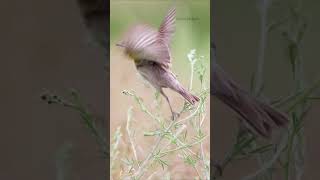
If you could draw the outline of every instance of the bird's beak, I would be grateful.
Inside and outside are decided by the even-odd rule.
[[[120,43],[116,43],[116,47],[117,46],[121,48],[128,48],[126,46]],[[131,54],[127,52],[127,49],[125,49],[125,55],[129,56],[130,58],[131,59],[132,59],[130,55]]]

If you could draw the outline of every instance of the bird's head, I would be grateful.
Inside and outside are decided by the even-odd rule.
[[[122,38],[120,42],[116,44],[119,47],[124,49],[124,54],[135,61],[139,60],[140,59],[154,59],[161,51],[157,42],[162,40],[159,39],[159,34],[158,30],[148,25],[144,24],[136,24],[138,25],[131,26],[125,33]]]

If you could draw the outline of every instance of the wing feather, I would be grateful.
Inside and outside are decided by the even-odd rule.
[[[159,28],[159,38],[163,40],[167,45],[169,45],[172,37],[175,31],[176,14],[176,10],[173,6],[168,12]]]
[[[143,24],[139,25],[136,25],[129,29],[125,36],[124,41],[121,43],[124,45],[131,48],[136,49],[142,49],[154,43],[157,39],[157,31],[153,28],[147,25]]]
[[[167,68],[171,66],[171,57],[169,48],[169,44],[172,36],[175,31],[176,9],[172,7],[168,12],[158,30],[145,24],[136,25],[129,29],[126,34],[124,39],[121,44],[125,46],[130,53],[134,54],[136,58],[147,60],[154,61],[162,65]]]

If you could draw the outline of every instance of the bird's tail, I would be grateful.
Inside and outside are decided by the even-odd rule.
[[[281,127],[285,127],[288,123],[288,117],[283,113],[275,109],[269,105],[265,103],[260,101],[255,98],[244,92],[238,92],[236,97],[228,96],[224,96],[218,95],[217,97],[226,104],[238,113],[246,121],[244,121],[252,131],[264,137],[270,137],[274,126]]]
[[[193,105],[200,100],[198,97],[192,94],[185,89],[186,88],[181,87],[176,91],[183,96],[189,103]]]
[[[256,133],[262,136],[266,137],[270,137],[272,130],[274,126],[283,127],[287,125],[289,121],[287,115],[277,110],[270,105],[266,103],[259,100],[246,91],[242,89],[218,67],[215,67],[213,70],[214,75],[213,78],[213,84],[211,84],[212,91],[211,93],[234,110],[243,118],[250,129]]]

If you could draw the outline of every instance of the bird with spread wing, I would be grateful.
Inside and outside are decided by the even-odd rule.
[[[192,94],[185,89],[182,84],[178,81],[176,76],[172,72],[170,68],[171,66],[170,43],[170,41],[175,31],[176,12],[176,8],[171,8],[168,12],[160,26],[158,30],[148,25],[144,24],[139,24],[132,27],[128,30],[123,39],[117,46],[124,48],[124,52],[129,58],[133,60],[138,71],[142,76],[145,79],[157,90],[164,96],[168,103],[172,114],[173,119],[179,115],[173,110],[173,109],[168,96],[164,93],[163,88],[169,88],[173,90],[183,96],[190,104],[194,105],[199,99],[198,97]]]
[[[176,9],[172,7],[168,12],[158,30],[146,24],[141,24],[131,27],[127,32],[122,42],[116,45],[123,48],[126,55],[133,59],[137,69],[143,77],[165,97],[170,107],[173,117],[177,115],[173,110],[168,97],[162,90],[164,88],[169,88],[179,93],[192,105],[200,99],[193,95],[184,88],[170,69],[171,60],[170,51],[170,41],[175,31]],[[281,127],[286,127],[289,121],[287,115],[277,110],[270,105],[261,101],[240,87],[215,61],[215,46],[213,43],[212,47],[213,52],[211,55],[213,61],[211,61],[211,94],[230,107],[240,115],[249,129],[263,137],[270,137],[274,126]],[[106,23],[108,23],[108,12],[103,0],[78,0],[86,25],[99,44],[106,50],[108,49],[108,33]]]

